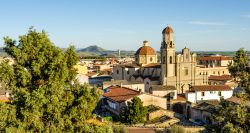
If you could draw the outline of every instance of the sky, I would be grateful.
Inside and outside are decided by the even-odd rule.
[[[160,47],[162,39],[162,30],[167,26],[171,26],[175,34],[175,43],[177,51],[180,51],[182,48],[187,47],[194,51],[235,51],[242,47],[250,51],[250,0],[87,0],[11,0],[2,0],[0,4],[0,47],[4,46],[2,37],[8,36],[14,39],[18,40],[18,36],[26,34],[30,26],[34,26],[36,30],[40,31],[45,30],[54,44],[59,47],[64,48],[74,44],[78,48],[84,48],[90,45],[96,45],[109,50],[136,50],[142,46],[144,40],[148,40],[151,47],[158,51]]]

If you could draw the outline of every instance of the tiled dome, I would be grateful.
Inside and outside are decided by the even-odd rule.
[[[135,55],[156,55],[156,53],[154,49],[152,47],[148,46],[143,46],[141,47],[136,51]]]

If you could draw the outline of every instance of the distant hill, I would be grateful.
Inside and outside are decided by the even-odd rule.
[[[96,45],[92,45],[85,48],[79,49],[77,51],[80,56],[109,56],[111,57],[118,56],[118,50],[116,51],[111,50],[107,50]],[[135,52],[136,51],[127,51],[121,50],[120,52],[121,56],[133,56]]]
[[[78,50],[78,52],[89,52],[102,53],[108,51],[104,49],[100,47],[99,47],[96,45],[91,45],[93,46],[89,46],[85,48]]]

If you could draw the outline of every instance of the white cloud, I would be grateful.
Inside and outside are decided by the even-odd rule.
[[[230,24],[229,24],[221,22],[215,22],[201,21],[189,21],[189,24],[198,25],[211,26],[223,26],[232,25]]]
[[[239,17],[244,18],[250,18],[250,15],[242,15]]]

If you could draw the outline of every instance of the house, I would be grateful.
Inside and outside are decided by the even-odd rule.
[[[186,97],[187,101],[194,103],[196,103],[200,101],[207,100],[220,100],[221,96],[222,97],[225,99],[229,98],[233,95],[233,91],[230,86],[226,85],[202,85],[200,86],[192,86],[189,91],[186,92]]]
[[[150,89],[149,90],[150,94],[163,97],[167,97],[167,98],[169,97],[171,99],[177,99],[177,91],[175,87],[173,86],[168,86],[156,85],[152,85]]]
[[[250,108],[250,100],[248,100],[243,102],[243,99],[233,96],[234,97],[229,97],[231,98],[226,99],[226,101],[236,104],[241,104],[242,102],[245,106],[249,106]]]
[[[219,105],[219,101],[217,100],[214,100],[210,101],[203,101],[199,102],[195,105],[189,110],[188,110],[187,114],[187,118],[191,119],[193,121],[202,121],[202,123],[206,124],[210,124],[212,123],[212,119],[211,119],[213,112],[214,114],[215,108],[215,107]]]
[[[106,90],[102,96],[103,96],[102,101],[105,106],[103,107],[105,108],[114,114],[118,115],[121,113],[121,109],[126,106],[129,101],[131,101],[132,98],[136,96],[140,98],[143,102],[144,107],[145,106],[152,105],[158,106],[162,108],[166,109],[167,104],[166,102],[166,98],[160,97],[134,90],[129,88],[117,86],[113,86],[107,89]]]
[[[144,83],[138,82],[137,81],[133,82],[132,81],[130,82],[126,80],[115,80],[111,79],[111,81],[104,81],[103,84],[102,88],[105,89],[112,86],[119,86],[134,89],[132,90],[142,91],[140,92],[145,92],[144,85]]]

